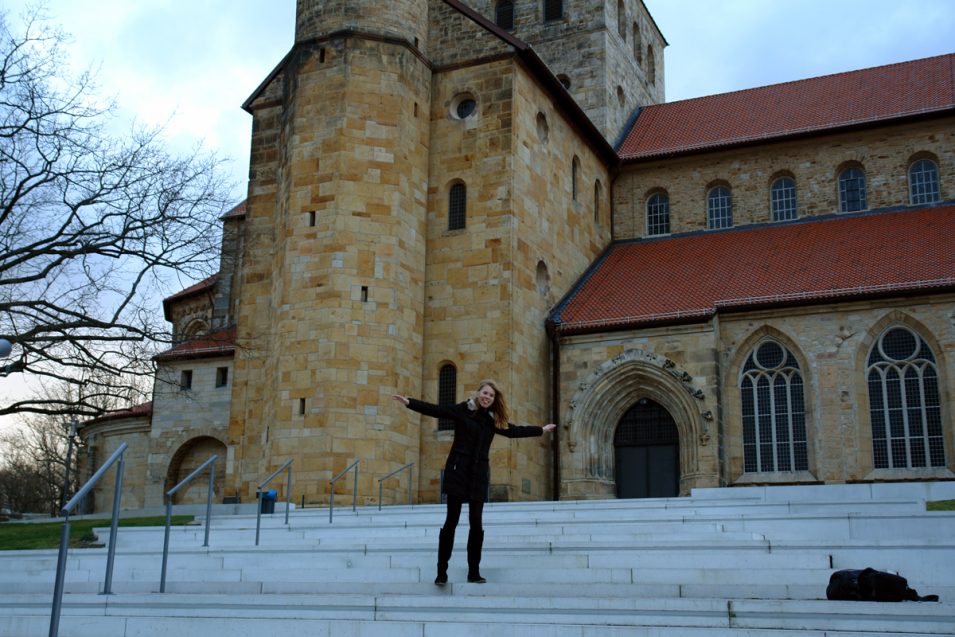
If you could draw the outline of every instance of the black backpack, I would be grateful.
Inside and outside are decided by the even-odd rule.
[[[842,570],[834,572],[830,578],[826,593],[827,599],[832,600],[897,602],[902,601],[938,601],[938,595],[919,596],[917,591],[908,587],[908,581],[900,575],[880,571],[870,568],[862,570]]]

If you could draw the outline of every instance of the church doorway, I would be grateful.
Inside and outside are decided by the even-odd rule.
[[[617,498],[676,497],[679,493],[680,472],[679,463],[679,435],[673,418],[665,408],[650,399],[643,398],[631,407],[620,420],[614,434],[615,460],[615,474]]]

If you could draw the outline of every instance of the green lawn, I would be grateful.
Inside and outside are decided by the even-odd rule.
[[[927,502],[927,510],[932,511],[948,511],[955,510],[955,500],[944,500],[938,501]]]
[[[59,521],[46,523],[0,523],[0,550],[22,550],[58,548],[63,524]],[[92,534],[92,528],[110,527],[110,519],[84,519],[70,521],[70,547],[82,548],[100,546]],[[119,526],[165,526],[165,516],[144,517],[120,519]],[[170,519],[173,526],[185,525],[195,518],[190,515],[176,515]]]

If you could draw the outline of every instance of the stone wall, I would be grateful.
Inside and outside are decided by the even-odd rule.
[[[613,434],[624,412],[643,397],[663,405],[673,417],[680,435],[681,495],[693,487],[783,483],[840,483],[869,480],[955,479],[955,417],[950,406],[955,390],[955,296],[945,296],[814,306],[720,315],[716,320],[694,326],[668,327],[563,338],[561,345],[561,469],[563,498],[614,497]],[[937,358],[947,467],[901,470],[874,469],[865,367],[869,353],[878,336],[893,325],[907,326],[924,338]],[[755,346],[768,337],[786,346],[797,358],[805,385],[809,463],[809,471],[751,475],[744,472],[739,378],[741,366]]]
[[[706,192],[716,182],[725,182],[732,190],[734,226],[770,221],[770,185],[782,173],[790,174],[796,181],[798,217],[835,213],[838,209],[838,174],[847,162],[860,162],[866,171],[868,209],[875,209],[908,205],[908,169],[914,159],[927,155],[937,162],[941,178],[941,200],[955,200],[955,118],[945,117],[914,123],[890,125],[879,128],[717,152],[701,153],[683,158],[643,162],[626,166],[616,182],[614,190],[615,239],[641,238],[646,232],[646,201],[654,190],[663,188],[669,193],[671,233],[677,233],[707,229]]]

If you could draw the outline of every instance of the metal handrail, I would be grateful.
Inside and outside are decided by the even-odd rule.
[[[211,513],[211,506],[214,489],[215,471],[215,463],[219,455],[215,454],[206,461],[185,478],[166,493],[166,519],[161,574],[160,593],[164,593],[165,589],[171,520],[172,496],[182,487],[191,481],[207,467],[211,465],[209,482],[208,487],[204,542],[203,546],[208,547]]]
[[[413,468],[414,464],[413,462],[403,466],[388,474],[378,479],[379,485],[379,503],[378,510],[381,511],[382,507],[382,482],[387,479],[404,470],[410,468],[409,475],[408,498],[408,503],[410,507],[412,505]]]
[[[261,516],[262,502],[261,498],[262,494],[262,488],[288,467],[287,496],[285,519],[284,524],[288,525],[289,521],[289,512],[291,499],[292,477],[292,472],[291,465],[295,459],[290,459],[278,469],[257,486],[256,497],[257,507],[257,513],[255,545],[259,546]]]
[[[112,574],[115,552],[124,465],[123,455],[129,445],[124,441],[110,457],[89,479],[61,510],[60,515],[64,517],[59,549],[49,632],[49,637],[57,637],[61,611],[70,528],[69,514],[98,482],[118,459],[115,484],[110,536],[108,546],[106,571],[103,594],[111,594]]]
[[[357,487],[359,470],[358,467],[360,460],[355,460],[355,461],[335,477],[330,480],[330,495],[329,518],[329,523],[332,523],[334,502],[334,483],[353,468],[355,468],[353,495],[353,512],[355,512],[357,507]]]

